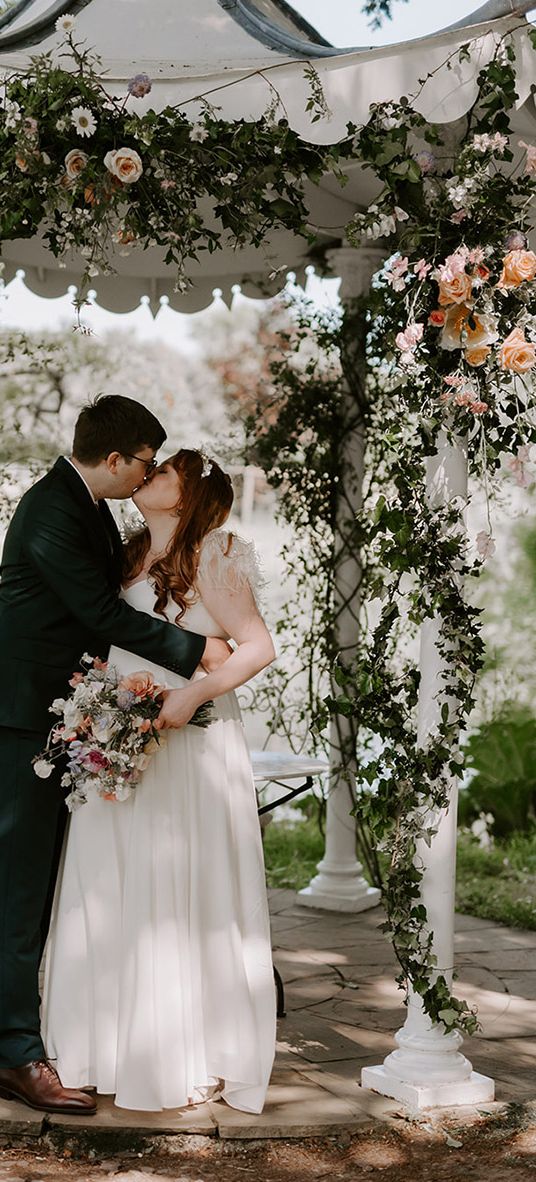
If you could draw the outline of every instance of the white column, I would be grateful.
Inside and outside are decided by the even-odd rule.
[[[392,1052],[381,1065],[363,1068],[361,1079],[362,1086],[401,1101],[416,1109],[487,1102],[494,1098],[494,1080],[474,1072],[470,1063],[460,1051],[463,1040],[459,1031],[445,1033],[442,1023],[434,1024],[424,1011],[420,997],[410,990],[407,1020],[395,1037],[398,1049]],[[449,808],[429,816],[437,832],[429,848],[423,841],[419,842],[416,855],[417,865],[424,869],[421,896],[427,911],[429,929],[433,931],[433,951],[437,959],[436,975],[442,974],[451,987],[453,974],[457,815],[457,781],[452,777]],[[421,676],[418,709],[418,744],[424,745],[429,734],[437,729],[444,697],[441,676],[445,663],[438,650],[439,624],[438,619],[426,619],[421,628],[420,664]],[[456,498],[462,515],[467,499],[467,457],[464,443],[450,446],[442,437],[438,453],[428,461],[427,472],[428,497],[431,504],[442,504]]]
[[[356,856],[356,840],[355,819],[350,815],[355,797],[355,778],[351,770],[349,758],[345,757],[346,772],[340,770],[341,750],[353,748],[353,721],[338,716],[332,720],[330,731],[330,771],[327,804],[325,853],[317,868],[318,872],[307,887],[298,892],[298,902],[303,905],[337,911],[357,912],[377,906],[381,897],[379,889],[369,886],[363,875],[363,868]],[[337,643],[342,655],[350,660],[358,641],[359,587],[361,570],[359,556],[352,547],[346,547],[340,539],[351,530],[351,522],[362,502],[364,436],[353,389],[347,386],[347,420],[351,425],[343,446],[344,487],[341,494],[338,533],[339,553],[335,552],[336,576],[336,601],[339,605],[337,624]],[[344,302],[366,294],[369,289],[372,275],[379,269],[386,253],[381,247],[341,248],[330,252],[329,261],[332,273],[341,277],[340,298]],[[363,382],[365,371],[365,357],[356,356],[356,375],[358,382]]]

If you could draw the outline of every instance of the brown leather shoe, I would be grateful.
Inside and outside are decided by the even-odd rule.
[[[94,1096],[80,1090],[64,1088],[54,1067],[46,1060],[38,1060],[17,1068],[0,1068],[0,1098],[18,1100],[37,1110],[89,1116],[96,1114],[96,1105]]]

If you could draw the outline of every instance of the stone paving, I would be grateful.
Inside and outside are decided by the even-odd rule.
[[[141,1134],[187,1133],[230,1138],[298,1137],[356,1131],[371,1120],[388,1121],[400,1110],[400,1104],[359,1088],[361,1067],[380,1062],[393,1048],[393,1034],[404,1022],[402,995],[395,985],[396,964],[392,948],[379,927],[383,917],[379,908],[353,916],[300,907],[292,890],[270,891],[274,960],[285,983],[287,1017],[279,1019],[277,1055],[266,1105],[262,1116],[253,1116],[231,1109],[222,1101],[157,1114],[128,1112],[114,1107],[111,1098],[100,1098],[98,1115],[83,1123],[78,1117],[47,1117],[51,1129],[100,1131],[127,1130]],[[482,1031],[463,1045],[474,1069],[495,1079],[497,1102],[524,1102],[536,1099],[536,933],[510,929],[476,918],[458,915],[456,938],[457,992],[478,1008]],[[44,1118],[21,1105],[0,1100],[0,1134],[41,1134]]]

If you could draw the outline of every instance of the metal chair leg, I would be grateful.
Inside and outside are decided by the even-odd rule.
[[[282,1018],[286,1017],[285,1004],[284,987],[282,979],[278,970],[274,964],[274,979],[276,988],[277,1004],[276,1014],[278,1018]]]

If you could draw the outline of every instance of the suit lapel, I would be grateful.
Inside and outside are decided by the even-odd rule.
[[[66,483],[70,494],[79,506],[88,530],[88,540],[99,557],[108,567],[113,584],[119,586],[122,561],[122,548],[120,536],[110,511],[104,501],[98,503],[105,507],[100,512],[98,505],[93,501],[89,491],[73,466],[61,456],[53,467]]]
[[[122,539],[114,518],[105,500],[101,499],[98,503],[100,516],[109,542],[111,547],[111,556],[113,569],[114,583],[120,585],[123,562],[123,546]]]

